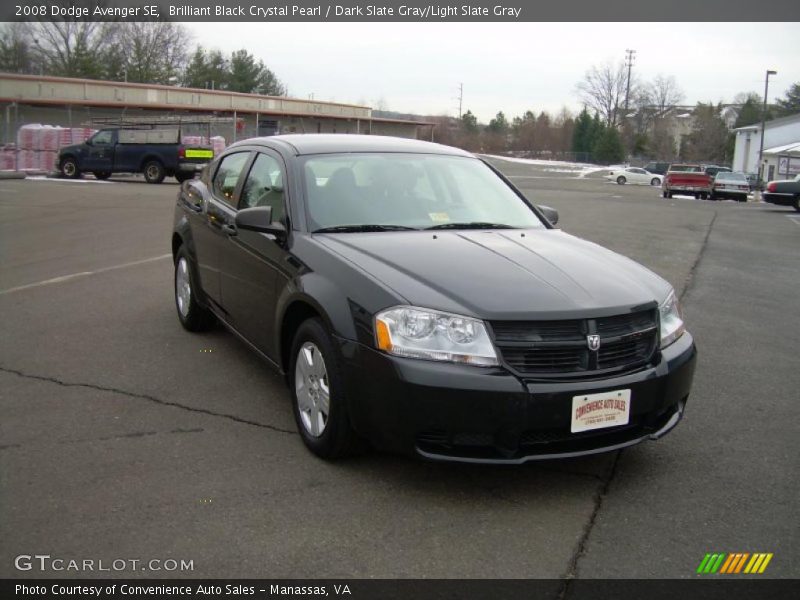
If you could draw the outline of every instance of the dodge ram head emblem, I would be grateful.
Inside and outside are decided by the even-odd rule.
[[[587,335],[587,344],[589,349],[593,351],[597,351],[600,346],[600,335]]]

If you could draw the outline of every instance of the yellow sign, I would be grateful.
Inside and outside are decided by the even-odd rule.
[[[213,158],[214,154],[212,150],[194,149],[186,149],[185,154],[186,158]]]

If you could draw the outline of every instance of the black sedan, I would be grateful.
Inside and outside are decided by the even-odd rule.
[[[609,451],[663,436],[681,420],[690,391],[696,359],[694,342],[684,326],[676,294],[667,282],[633,261],[556,229],[556,211],[533,205],[493,167],[462,150],[414,140],[354,135],[290,135],[246,140],[231,146],[204,170],[201,178],[183,183],[178,197],[172,241],[178,318],[187,330],[200,331],[219,321],[287,378],[299,433],[309,449],[323,458],[336,458],[371,446],[442,460],[513,463]]]

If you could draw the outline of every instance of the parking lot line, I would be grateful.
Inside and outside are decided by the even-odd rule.
[[[0,295],[8,294],[34,288],[61,283],[78,278],[126,268],[170,258],[172,254],[167,254],[159,256],[102,268],[92,271],[80,272],[61,276],[38,282],[12,288],[4,290],[0,290]]]
[[[800,226],[800,215],[786,215],[787,218],[791,220],[794,224]]]

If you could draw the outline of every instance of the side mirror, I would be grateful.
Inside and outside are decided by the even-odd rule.
[[[286,229],[282,223],[272,221],[272,207],[267,206],[243,209],[237,212],[235,219],[235,224],[237,229],[247,230],[274,235],[278,239],[284,239],[286,236]]]
[[[537,205],[537,207],[544,215],[547,219],[552,225],[556,225],[559,220],[559,215],[557,210],[551,207],[543,205]]]
[[[89,138],[85,140],[85,144],[89,146],[92,146],[93,144],[92,138]]]

